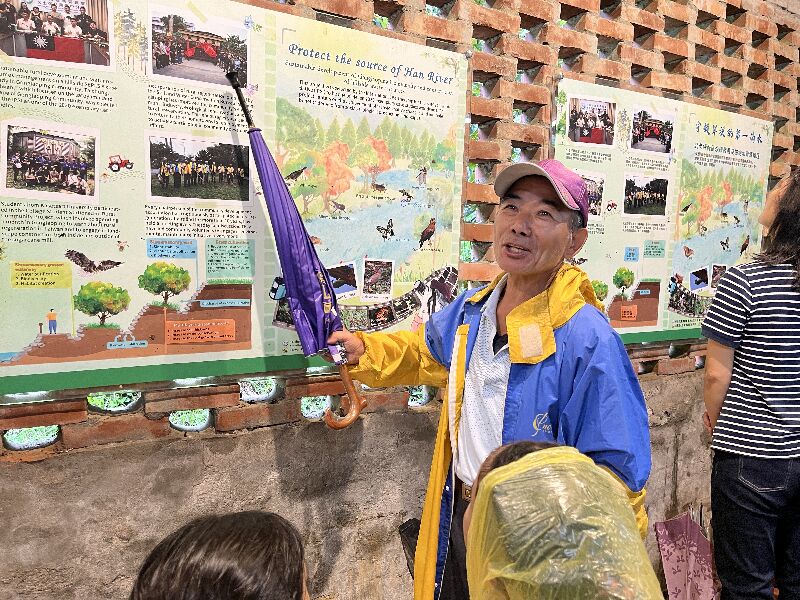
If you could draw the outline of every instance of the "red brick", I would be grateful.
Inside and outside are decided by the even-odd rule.
[[[708,82],[717,83],[721,83],[721,73],[720,69],[692,61],[682,61],[676,68],[674,72],[701,79]]]
[[[771,83],[781,86],[790,90],[794,90],[796,86],[796,79],[781,71],[768,70],[758,79],[765,79]]]
[[[471,114],[483,116],[492,119],[510,119],[512,114],[512,107],[511,103],[500,99],[493,99],[471,96],[469,102],[469,109]]]
[[[523,102],[541,105],[545,105],[549,103],[551,99],[551,94],[548,87],[504,80],[499,80],[492,90],[492,96],[501,97],[510,97]]]
[[[742,43],[748,44],[751,43],[751,34],[749,30],[732,24],[724,20],[718,20],[712,22],[709,28],[710,32],[721,36],[725,38],[732,39]]]
[[[495,73],[504,77],[514,77],[516,73],[516,60],[510,57],[494,55],[486,52],[475,52],[471,59],[472,69],[478,71]]]
[[[412,43],[424,45],[424,40],[416,36],[409,35],[405,33],[401,32],[384,29],[375,25],[371,22],[354,21],[351,25],[352,29],[368,33]]]
[[[499,32],[515,32],[519,30],[520,26],[520,18],[518,14],[512,14],[479,5],[472,0],[456,0],[452,12],[457,18],[472,22],[474,26],[482,26],[487,27]]]
[[[796,114],[795,107],[788,103],[783,101],[779,102],[773,102],[772,112],[773,116],[786,119],[794,119]]]
[[[479,184],[467,182],[463,186],[463,196],[465,200],[491,204],[496,204],[500,201],[495,193],[492,185],[484,184]]]
[[[231,408],[224,408],[217,411],[215,426],[217,431],[222,432],[276,425],[300,421],[302,417],[299,399],[289,399],[273,404],[261,403]]]
[[[684,23],[693,23],[695,19],[695,12],[687,5],[671,0],[656,0],[650,3],[646,9],[648,11],[657,13]]]
[[[777,54],[786,58],[793,62],[798,63],[798,48],[790,46],[775,38],[767,38],[758,47],[758,49]]]
[[[299,398],[308,396],[339,395],[346,393],[344,384],[338,375],[333,375],[329,376],[305,377],[287,380],[284,396],[288,399]]]
[[[640,25],[652,30],[659,31],[663,31],[665,27],[665,22],[664,17],[649,11],[640,9],[630,4],[622,3],[613,13],[616,18],[620,18],[631,23]]]
[[[389,392],[385,393],[376,393],[364,394],[364,398],[367,402],[367,406],[362,410],[362,414],[367,413],[402,411],[408,410],[408,404],[409,394],[406,392]]]
[[[758,64],[770,69],[774,68],[774,56],[768,54],[762,50],[757,49],[747,45],[741,45],[733,54],[734,57],[741,58],[746,62],[750,64]]]
[[[560,12],[560,3],[556,0],[519,0],[519,13],[533,17],[547,22],[551,22],[558,19]]]
[[[466,153],[466,157],[471,160],[482,160],[501,161],[507,159],[510,153],[510,148],[508,143],[490,140],[470,140],[467,146]]]
[[[238,385],[228,385],[224,386],[215,386],[187,388],[150,392],[145,392],[145,413],[151,414],[156,413],[166,413],[178,410],[188,410],[210,408],[217,408],[225,406],[234,406],[239,403],[240,393]]]
[[[607,37],[623,41],[628,41],[633,39],[634,30],[633,25],[626,23],[612,20],[593,14],[585,14],[576,24],[576,29],[580,31],[585,31],[594,33],[600,36]]]
[[[492,224],[484,223],[479,224],[465,223],[461,223],[461,239],[469,241],[492,242],[494,238],[494,230]]]
[[[693,0],[695,7],[699,10],[713,15],[723,20],[726,16],[726,4],[718,0]]]
[[[490,281],[502,271],[495,263],[481,262],[476,263],[459,263],[459,279],[469,281]]]
[[[787,34],[781,41],[790,46],[795,47],[800,46],[800,27],[798,27],[798,30],[793,31]]]
[[[690,24],[687,27],[687,39],[691,41],[711,49],[719,53],[724,52],[725,44],[724,38],[720,36]]]
[[[15,404],[0,406],[0,430],[41,426],[70,424],[82,422],[88,418],[88,412],[85,398],[60,401]]]
[[[597,52],[597,40],[595,36],[589,34],[563,28],[551,23],[547,23],[542,29],[539,35],[540,40],[554,46],[573,48],[593,53]]]
[[[778,25],[768,18],[748,12],[747,14],[748,18],[748,26],[753,29],[770,37],[776,37],[778,33]]]
[[[773,86],[769,81],[756,80],[745,77],[743,80],[743,88],[748,93],[753,93],[770,99],[773,95]]]
[[[593,55],[587,54],[580,56],[574,67],[575,70],[609,79],[620,80],[628,80],[631,76],[631,69],[630,65],[606,59],[601,59]]]
[[[365,21],[371,20],[373,16],[373,3],[362,0],[297,0],[296,4],[309,6],[316,9],[335,14]]]
[[[775,177],[781,178],[791,172],[791,166],[788,164],[775,162],[771,162],[769,172],[770,176]]]
[[[712,56],[708,63],[709,66],[720,68],[735,72],[743,75],[747,74],[749,66],[747,62],[740,58],[730,57],[723,53],[719,53]]]
[[[693,59],[694,55],[694,48],[687,41],[670,37],[662,33],[656,33],[651,36],[642,44],[642,48],[661,52],[665,52],[687,58]]]
[[[539,43],[521,39],[517,36],[512,34],[504,34],[496,47],[499,52],[525,60],[541,64],[552,64],[556,62],[557,58],[557,50],[551,47]]]
[[[179,432],[171,428],[166,418],[155,420],[148,419],[142,413],[134,413],[111,416],[94,416],[88,421],[83,423],[63,426],[61,430],[62,440],[64,448],[80,448],[118,442],[163,438],[171,435],[180,436]]]
[[[427,37],[446,40],[453,42],[459,42],[468,43],[470,39],[471,24],[465,21],[447,20],[423,13],[409,12],[405,12],[401,19],[401,28],[409,33],[413,33]]]
[[[744,104],[746,95],[744,91],[740,89],[728,88],[720,84],[715,84],[708,87],[703,93],[703,97],[708,98],[715,101],[728,103],[729,104],[740,105]]]
[[[542,146],[548,143],[549,137],[549,131],[548,126],[532,124],[527,125],[514,123],[496,123],[491,132],[491,137],[527,143]]]
[[[691,78],[680,74],[668,74],[654,71],[647,74],[642,81],[643,86],[682,92],[691,93],[692,87]]]
[[[619,45],[612,58],[616,55],[620,61],[628,62],[651,69],[660,70],[664,70],[664,56],[660,53],[641,49],[635,47],[630,43],[623,43]]]
[[[791,136],[779,133],[774,133],[772,143],[775,147],[787,149],[791,150],[793,148],[794,138]]]
[[[687,357],[671,359],[661,359],[657,361],[656,371],[658,375],[669,375],[695,371],[695,358],[687,355]]]

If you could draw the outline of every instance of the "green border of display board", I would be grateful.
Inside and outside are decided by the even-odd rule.
[[[88,388],[138,384],[187,378],[246,375],[323,366],[330,364],[317,357],[306,358],[302,355],[283,356],[199,362],[182,364],[169,364],[153,366],[123,367],[83,371],[22,375],[0,378],[0,395]],[[701,337],[701,329],[678,330],[627,334],[621,334],[624,344],[631,344],[693,339]],[[7,404],[0,399],[0,406]]]

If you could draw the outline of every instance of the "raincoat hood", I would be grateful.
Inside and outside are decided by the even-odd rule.
[[[642,541],[624,487],[610,474],[573,448],[557,447],[532,453],[513,463],[493,470],[480,483],[467,540],[467,569],[471,596],[483,599],[536,600],[663,599],[659,585]]]

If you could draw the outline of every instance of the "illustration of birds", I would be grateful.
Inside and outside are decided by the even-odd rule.
[[[588,259],[583,257],[579,257],[581,258],[576,258],[571,261],[572,265],[578,266],[588,261]]]
[[[678,284],[682,284],[683,282],[683,275],[676,273],[675,272],[674,277],[675,279]]]
[[[378,192],[382,192],[386,191],[386,186],[382,184],[373,183],[371,187],[372,187],[373,190]]]
[[[322,243],[321,239],[320,238],[316,236],[310,235],[309,238],[312,243],[312,244],[317,245]]]
[[[345,210],[346,206],[344,204],[334,201],[336,200],[331,200],[331,202],[335,210],[342,212]]]
[[[695,202],[691,202],[685,206],[681,209],[681,212],[684,213],[689,210],[689,209],[693,204]]]
[[[399,191],[402,196],[401,202],[409,202],[413,200],[413,197],[410,192],[409,192],[405,189],[400,189]]]
[[[419,245],[420,250],[424,243],[432,238],[435,233],[436,229],[436,218],[431,218],[429,223],[426,227],[422,232],[420,236]]]
[[[707,232],[707,227],[703,225],[699,225],[699,232],[701,236],[705,236],[705,235]]]
[[[739,226],[741,222],[738,216],[734,215],[733,217],[735,226]]]
[[[684,245],[683,248],[684,253],[686,257],[690,257],[694,254],[694,250],[688,246]]]
[[[724,251],[728,251],[730,250],[729,243],[729,236],[724,239],[726,240],[720,240],[720,242],[721,246]]]
[[[380,226],[376,226],[376,230],[381,234],[384,240],[386,240],[390,237],[393,237],[395,234],[393,228],[393,221],[390,217],[385,227]]]
[[[77,265],[86,273],[90,274],[100,271],[105,271],[117,267],[124,263],[111,260],[103,260],[98,263],[90,259],[84,254],[75,250],[67,250],[64,256]]]
[[[745,238],[741,246],[740,253],[740,255],[744,254],[747,249],[748,249],[750,242],[750,238],[749,233]]]
[[[724,223],[727,223],[728,221],[728,214],[725,212],[721,212],[721,217]]]
[[[128,241],[119,240],[117,241],[118,249],[120,252],[124,251],[127,246],[128,246]]]
[[[306,167],[305,166],[288,174],[285,178],[286,181],[295,181],[303,174],[306,169]]]

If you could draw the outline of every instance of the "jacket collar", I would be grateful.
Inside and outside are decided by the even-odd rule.
[[[537,364],[554,353],[556,349],[554,331],[563,325],[587,303],[603,311],[603,305],[597,300],[587,274],[577,267],[565,263],[559,270],[548,288],[536,296],[519,305],[510,312],[506,322],[509,338],[509,349],[512,362],[516,363]],[[485,301],[506,273],[501,273],[491,283],[471,296],[467,301],[474,304]]]

